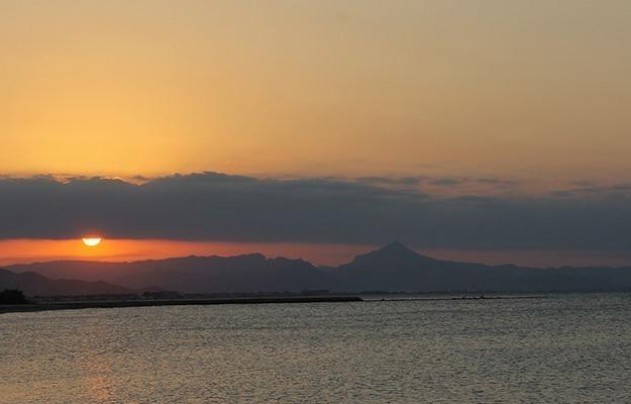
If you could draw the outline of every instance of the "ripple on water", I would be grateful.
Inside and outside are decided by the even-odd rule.
[[[631,300],[626,295],[568,295],[536,300],[452,301],[413,301],[321,304],[158,307],[4,314],[0,318],[2,341],[0,345],[0,397],[7,402],[307,402],[331,403],[348,402],[400,403],[507,402],[625,402],[631,394],[628,376],[631,372]]]

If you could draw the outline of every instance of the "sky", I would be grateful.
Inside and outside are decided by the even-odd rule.
[[[171,255],[263,251],[271,255],[301,255],[325,264],[349,259],[358,251],[398,239],[421,251],[447,258],[537,265],[630,264],[627,201],[631,187],[631,125],[627,106],[631,104],[631,3],[625,0],[439,1],[320,0],[315,1],[92,0],[0,0],[0,263],[55,258],[135,259]],[[68,244],[88,233],[103,234],[114,248],[83,252]]]

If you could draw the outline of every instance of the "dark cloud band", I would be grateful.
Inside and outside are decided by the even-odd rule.
[[[117,238],[148,238],[270,242],[381,243],[394,239],[402,239],[417,246],[455,248],[552,248],[602,250],[626,250],[631,243],[631,199],[617,187],[604,197],[596,192],[572,192],[559,196],[509,198],[485,196],[435,197],[408,186],[417,183],[423,188],[423,177],[392,180],[388,185],[400,183],[402,188],[378,185],[386,180],[364,179],[350,181],[330,179],[278,180],[208,173],[159,177],[140,184],[102,178],[72,178],[62,181],[44,176],[22,179],[0,178],[0,238],[74,238],[93,231]]]

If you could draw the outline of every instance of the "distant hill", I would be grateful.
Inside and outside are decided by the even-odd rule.
[[[356,257],[351,263],[339,266],[335,270],[346,284],[351,284],[358,290],[408,291],[429,292],[467,291],[472,292],[497,291],[508,292],[575,292],[598,291],[631,291],[631,268],[531,268],[508,265],[495,266],[439,260],[416,253],[398,241],[389,244],[378,250]]]
[[[132,292],[129,289],[101,281],[95,281],[91,282],[79,280],[57,279],[51,279],[37,273],[33,272],[16,273],[12,271],[4,269],[0,269],[0,290],[11,289],[18,289],[24,292],[28,296],[93,295],[124,294]]]
[[[331,277],[319,270],[307,261],[282,258],[269,259],[259,253],[232,257],[189,257],[160,260],[152,260],[127,263],[111,263],[80,261],[62,261],[13,266],[9,268],[17,272],[30,271],[39,273],[54,279],[69,278],[90,281],[100,280],[134,289],[151,288],[174,290],[185,293],[213,293],[299,291],[306,289],[325,289],[332,285]]]
[[[282,258],[269,259],[259,254],[253,254],[230,257],[190,257],[122,263],[75,261],[62,261],[10,266],[10,270],[17,272],[35,272],[52,279],[75,279],[83,281],[101,281],[131,289],[154,288],[190,293],[271,292],[291,291],[296,292],[308,289],[355,292],[364,291],[449,292],[483,292],[490,291],[525,292],[631,291],[631,268],[553,268],[545,269],[518,267],[511,265],[494,266],[439,260],[419,254],[399,242],[394,242],[374,251],[356,257],[352,262],[336,267],[316,267],[307,261]]]

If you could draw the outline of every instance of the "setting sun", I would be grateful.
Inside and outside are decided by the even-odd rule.
[[[82,240],[83,244],[89,247],[94,247],[99,246],[102,242],[102,238],[98,237],[89,237],[85,238],[82,238]]]

